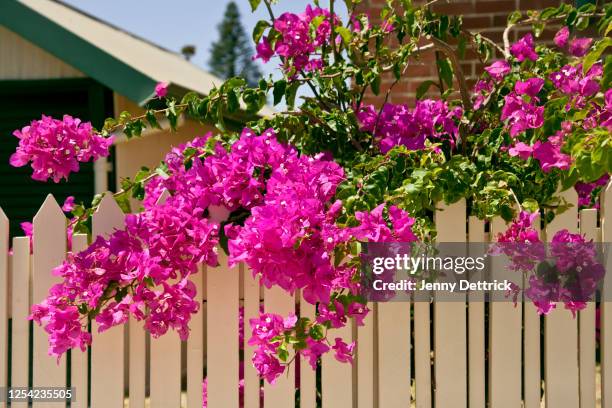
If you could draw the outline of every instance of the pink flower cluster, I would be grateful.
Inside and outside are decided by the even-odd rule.
[[[49,334],[50,354],[58,357],[72,347],[84,347],[91,339],[87,329],[87,313],[94,311],[99,332],[127,322],[130,315],[145,322],[145,327],[155,338],[163,335],[170,329],[177,330],[183,339],[187,338],[189,331],[188,325],[191,315],[198,311],[199,305],[195,300],[195,287],[189,279],[201,262],[216,266],[216,248],[219,226],[202,217],[202,213],[193,212],[170,201],[166,204],[155,207],[141,213],[126,216],[126,231],[116,231],[107,240],[99,236],[90,247],[77,254],[70,254],[62,265],[54,269],[53,274],[61,278],[63,282],[52,287],[47,298],[39,304],[33,306],[31,318],[43,326]]]
[[[415,107],[411,110],[407,105],[384,104],[380,114],[373,105],[367,105],[361,108],[357,115],[362,130],[369,132],[379,139],[379,146],[382,153],[386,153],[395,146],[402,145],[412,150],[424,149],[426,140],[434,141],[448,140],[454,146],[458,136],[458,123],[463,113],[462,108],[458,107],[451,108],[446,102],[439,100],[426,99],[417,101]]]
[[[332,16],[328,9],[308,5],[304,13],[298,14],[286,12],[274,20],[273,29],[280,34],[280,38],[276,39],[274,46],[270,43],[269,37],[264,37],[256,47],[256,57],[266,62],[275,55],[284,59],[284,71],[312,71],[321,69],[323,65],[322,59],[316,57],[316,51],[331,41],[332,35],[332,20],[336,27],[341,23],[336,15]],[[317,18],[318,27],[311,23]]]
[[[588,301],[592,301],[597,288],[605,273],[604,267],[597,259],[596,246],[591,242],[587,242],[581,234],[573,234],[566,230],[562,230],[555,233],[548,248],[541,242],[537,230],[532,226],[537,215],[522,211],[506,232],[498,236],[498,245],[495,250],[497,254],[504,253],[510,257],[512,268],[518,271],[530,272],[527,286],[524,291],[525,296],[533,302],[540,314],[547,314],[556,307],[556,303],[563,302],[566,308],[575,316],[577,311],[582,310]]]
[[[600,89],[599,80],[603,73],[603,68],[601,64],[597,63],[592,66],[586,74],[583,73],[582,64],[572,65],[566,65],[559,71],[551,73],[549,77],[555,87],[562,93],[571,97],[572,104],[578,108],[585,107],[587,98],[594,96]],[[569,103],[566,110],[568,110],[572,107]]]
[[[528,33],[516,42],[510,46],[510,50],[511,54],[520,62],[522,62],[527,59],[533,61],[537,61],[538,55],[535,50],[534,39],[532,34]]]
[[[67,180],[69,173],[79,171],[79,162],[85,162],[108,156],[110,147],[113,142],[113,137],[105,138],[95,133],[91,124],[65,114],[62,120],[43,115],[41,120],[32,121],[30,125],[16,131],[12,134],[20,140],[17,150],[10,158],[10,164],[15,167],[21,167],[27,165],[30,161],[33,171],[32,179],[45,181],[50,178],[57,183],[63,178]]]
[[[594,208],[599,208],[599,200],[593,196],[593,192],[599,188],[606,186],[610,178],[610,174],[605,174],[597,180],[591,183],[578,182],[574,187],[578,195],[578,203],[579,207]]]
[[[505,103],[502,109],[500,120],[508,121],[510,136],[515,137],[528,129],[535,129],[542,126],[544,119],[544,106],[538,106],[539,99],[537,96],[544,84],[544,80],[540,78],[531,78],[526,81],[517,81],[513,92],[505,96]]]
[[[485,70],[489,75],[495,82],[500,82],[507,75],[511,72],[511,67],[509,63],[505,60],[500,60],[492,63],[492,64],[485,68]]]
[[[321,304],[321,314],[315,324],[340,327],[353,317],[361,324],[368,310],[359,303],[330,303],[338,293],[358,294],[357,268],[333,261],[336,248],[358,238],[376,241],[416,241],[411,229],[415,221],[399,208],[382,205],[369,212],[355,214],[361,225],[346,228],[335,224],[343,203],[333,200],[337,187],[345,179],[342,167],[320,155],[312,157],[299,154],[294,148],[277,142],[275,131],[267,130],[261,136],[246,128],[240,138],[228,150],[209,136],[198,138],[171,151],[164,160],[169,177],[156,176],[147,183],[143,212],[126,216],[126,230],[116,231],[107,240],[99,236],[86,251],[71,255],[54,273],[63,281],[51,289],[48,298],[32,308],[32,318],[49,332],[50,354],[58,356],[72,347],[85,347],[91,340],[87,327],[88,318],[95,318],[101,331],[126,322],[130,315],[145,322],[145,327],[155,338],[174,328],[184,340],[188,335],[190,318],[199,308],[190,276],[198,271],[198,264],[216,265],[221,222],[228,239],[230,264],[245,262],[267,287],[277,285],[290,292],[300,289],[308,302]],[[297,318],[264,314],[252,324],[254,328],[251,344],[259,346],[253,361],[261,375],[272,382],[285,368],[276,355],[279,342],[278,335],[295,328]],[[321,353],[333,350],[340,361],[349,361],[353,347],[337,339],[333,345],[314,335],[307,340],[307,347],[299,352],[316,360]],[[171,193],[164,203],[159,203],[163,190]]]
[[[567,48],[570,54],[576,57],[582,57],[586,55],[593,42],[593,38],[578,38],[574,37],[570,42],[569,38],[570,34],[569,29],[566,25],[557,32],[554,38],[554,42],[558,47],[563,49]]]
[[[565,170],[569,169],[571,162],[571,156],[561,152],[564,137],[566,133],[563,131],[559,131],[554,135],[549,137],[546,141],[542,142],[538,140],[531,146],[521,142],[516,143],[516,145],[509,149],[510,156],[518,156],[524,160],[532,157],[539,161],[540,167],[545,173],[549,173],[554,168]]]

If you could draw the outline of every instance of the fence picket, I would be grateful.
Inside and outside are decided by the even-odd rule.
[[[410,405],[411,401],[411,304],[407,302],[383,302],[378,304],[378,326],[379,390],[379,408],[390,408]]]
[[[264,405],[274,407],[285,407],[294,406],[295,370],[295,365],[291,364],[286,372],[279,377],[274,384],[265,383],[264,388]],[[269,289],[265,287],[264,292],[264,308],[266,313],[273,313],[285,316],[295,312],[295,303],[294,296],[289,295],[281,288],[275,286]],[[289,360],[293,357],[290,352]]]
[[[541,352],[540,348],[541,332],[540,316],[535,305],[527,299],[523,302],[524,332],[523,345],[524,349],[523,358],[523,376],[524,402],[525,408],[541,408],[541,392],[542,388],[541,377]],[[541,236],[539,215],[533,222],[534,228],[538,230]],[[526,284],[524,278],[524,285]]]
[[[490,313],[489,318],[489,397],[491,408],[505,407],[512,408],[520,406],[522,398],[521,392],[522,328],[522,303],[517,303],[516,307],[510,299],[500,299],[504,294],[494,294],[498,298],[489,304]],[[501,256],[495,256],[490,259],[491,263],[491,279],[501,280],[509,278],[516,282],[517,273],[506,270],[506,260]],[[491,223],[491,241],[494,241],[498,233],[505,231],[507,226],[501,218],[494,218]]]
[[[195,300],[199,303],[200,308],[196,314],[192,316],[189,327],[191,331],[187,344],[187,408],[202,408],[202,382],[204,370],[204,341],[203,337],[204,331],[204,319],[203,296],[205,289],[204,283],[206,270],[204,266],[200,266],[198,273],[190,277],[196,288],[196,295]]]
[[[612,408],[612,299],[603,298],[600,305],[601,309],[600,324],[601,366],[601,392],[602,408]],[[612,180],[601,193],[601,206],[602,210],[601,231],[601,238],[602,242],[612,242]],[[604,278],[603,292],[607,297],[612,291],[612,278],[609,271],[612,271],[612,255],[610,252],[610,246],[608,245],[605,256],[606,262],[605,268],[607,272]]]
[[[306,358],[301,358],[300,363],[300,408],[316,408],[316,373],[309,364]],[[300,294],[300,317],[307,317],[313,320],[316,318],[315,314],[315,306],[309,303]]]
[[[38,303],[45,299],[51,286],[59,282],[59,279],[51,274],[52,269],[60,265],[65,258],[66,250],[66,219],[60,207],[50,193],[33,219],[33,233],[32,284],[33,302]],[[33,335],[33,387],[66,387],[66,357],[62,356],[59,360],[48,355],[48,339],[47,334],[42,327],[35,325]],[[34,408],[58,408],[58,402],[36,402],[32,404]]]
[[[88,408],[88,354],[86,349],[84,352],[79,349],[71,349],[71,368],[70,372],[71,378],[71,386],[75,388],[75,400],[71,402],[71,408]],[[86,249],[88,244],[86,234],[75,234],[72,239],[72,251],[76,253]]]
[[[151,338],[150,359],[150,407],[154,408],[179,407],[181,403],[181,342],[177,332],[173,330],[167,330],[169,331],[159,338]]]
[[[172,330],[168,330],[164,335],[158,338],[154,338],[150,335],[150,370],[149,374],[150,382],[150,408],[163,408],[171,406],[179,406],[181,402],[181,341],[176,331]],[[164,190],[156,202],[157,205],[163,205],[170,196],[169,190]]]
[[[8,336],[9,280],[9,261],[8,257],[9,243],[9,221],[2,209],[0,207],[0,389],[8,386]],[[7,405],[3,402],[0,402],[0,407],[4,408]]]
[[[352,365],[339,362],[335,359],[333,349],[330,352],[323,355],[321,359],[322,369],[321,379],[322,387],[322,408],[352,408],[353,402]],[[352,323],[350,320],[345,327],[333,330],[332,335],[329,340],[333,345],[337,336],[349,344],[352,340]],[[288,405],[277,405],[280,406],[290,406]]]
[[[545,318],[545,360],[546,406],[552,407],[561,406],[569,408],[579,408],[579,397],[578,340],[578,328],[577,321],[560,302]],[[563,197],[573,206],[563,213],[557,216],[546,228],[546,238],[549,242],[556,232],[562,229],[566,229],[573,233],[578,232],[577,194],[573,188],[562,193]]]
[[[131,316],[128,325],[128,344],[129,350],[128,354],[129,374],[129,408],[145,408],[146,379],[146,358],[147,344],[146,339],[147,335],[144,328],[144,323]]]
[[[364,326],[356,327],[357,337],[356,366],[357,376],[357,408],[366,408],[375,407],[375,403],[377,396],[377,391],[375,379],[377,371],[377,359],[374,352],[377,334],[374,329],[377,322],[376,313],[377,315],[377,304],[370,302],[367,305],[370,311],[364,320]]]
[[[435,406],[439,408],[449,407],[460,408],[467,406],[467,368],[466,319],[466,313],[465,294],[454,294],[452,301],[448,300],[434,303],[434,364],[436,382],[435,387]],[[435,211],[435,218],[438,242],[466,242],[466,206],[465,199],[450,205],[440,205],[441,209]],[[464,222],[457,225],[457,220],[464,220]]]
[[[247,344],[252,330],[248,320],[259,317],[260,305],[260,287],[258,278],[254,278],[251,271],[245,265],[241,265],[242,270],[244,293],[244,301],[243,305],[244,309],[244,338],[243,342],[244,352],[244,408],[259,408],[260,404],[260,378],[252,363],[252,357],[256,347]]]
[[[430,302],[416,301],[414,304],[414,338],[415,380],[416,408],[430,408],[432,404],[431,360],[432,353],[431,349],[430,322],[431,318],[430,313]]]
[[[484,302],[481,300],[475,300],[468,295],[469,302],[468,307],[468,372],[469,408],[485,408],[486,404],[485,397],[485,355],[486,351],[485,344],[485,313]],[[483,220],[471,215],[468,219],[469,241],[473,245],[485,242],[485,225]],[[482,271],[475,271],[475,275],[470,277],[470,281],[480,280],[484,279],[484,275]],[[478,254],[474,254],[470,256],[478,256]]]
[[[119,325],[99,334],[98,329],[98,324],[94,321],[91,326],[92,333],[91,362],[92,381],[91,388],[91,403],[93,408],[108,408],[122,407],[124,398],[124,346],[125,326]],[[103,198],[92,218],[92,235],[94,240],[99,236],[107,237],[116,230],[124,228],[124,214],[109,192]]]
[[[12,339],[12,357],[11,384],[16,387],[25,387],[28,385],[29,373],[29,352],[30,334],[28,317],[30,308],[30,276],[31,274],[30,237],[17,237],[13,239],[12,272]],[[27,408],[28,402],[14,402],[11,408]]]
[[[207,376],[208,382],[207,395],[209,408],[238,407],[239,358],[238,349],[238,319],[239,297],[239,273],[237,268],[230,269],[227,265],[227,257],[221,248],[219,254],[219,266],[213,268],[209,267],[206,274],[207,302],[207,352]]]
[[[595,302],[588,302],[585,309],[579,312],[578,320],[579,328],[579,358],[580,400],[580,408],[594,407],[596,403],[596,321]],[[597,209],[585,209],[580,212],[580,232],[585,235],[586,239],[595,242],[599,241],[597,226]]]

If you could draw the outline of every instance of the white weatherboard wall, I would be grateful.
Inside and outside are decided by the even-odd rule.
[[[219,267],[204,267],[192,278],[198,289],[203,308],[192,318],[192,334],[184,348],[175,333],[147,343],[141,322],[130,321],[127,327],[116,327],[101,335],[95,334],[91,363],[81,351],[72,351],[69,380],[65,357],[58,363],[47,355],[47,339],[43,329],[34,327],[34,365],[29,367],[29,324],[26,320],[31,304],[43,300],[50,286],[58,280],[49,273],[66,257],[65,218],[54,197],[48,196],[34,220],[34,247],[31,255],[29,238],[17,237],[12,240],[12,256],[8,256],[8,220],[0,213],[0,290],[0,384],[26,385],[31,374],[35,385],[65,385],[68,381],[77,388],[77,400],[72,407],[85,407],[89,398],[92,408],[122,408],[126,398],[132,407],[143,408],[148,397],[152,408],[182,407],[197,408],[202,404],[202,380],[206,371],[208,379],[208,408],[238,407],[240,365],[244,373],[244,408],[259,408],[263,393],[266,408],[293,408],[299,379],[300,408],[315,408],[319,398],[324,408],[390,408],[414,406],[421,408],[442,407],[491,408],[515,407],[538,408],[544,401],[550,408],[612,408],[612,303],[601,302],[601,381],[597,380],[596,361],[595,304],[591,304],[574,319],[562,306],[545,318],[540,318],[531,303],[515,306],[510,302],[487,304],[467,296],[452,303],[419,302],[368,304],[372,311],[360,328],[353,323],[339,332],[329,332],[332,339],[340,335],[347,341],[359,341],[354,365],[339,364],[330,356],[323,357],[321,395],[317,395],[315,374],[304,359],[300,363],[300,376],[294,367],[274,385],[260,386],[260,379],[249,362],[252,349],[248,344],[250,318],[256,317],[262,305],[266,312],[314,316],[315,308],[304,301],[299,293],[291,296],[275,288],[262,290],[246,266],[229,268],[224,254]],[[435,216],[441,241],[484,242],[506,227],[502,220],[492,220],[489,233],[485,233],[485,222],[467,216],[465,202],[439,206]],[[612,218],[612,182],[604,192],[602,211],[571,209],[542,231],[543,238],[562,228],[579,231],[595,241],[612,241],[612,222],[606,222],[607,213]],[[105,235],[123,226],[123,216],[109,195],[94,216],[94,233]],[[240,361],[238,337],[240,305],[245,312],[244,362]],[[8,368],[8,320],[12,320],[12,366]],[[78,234],[72,239],[75,250],[86,248],[88,238]],[[544,344],[540,349],[540,319],[544,320]],[[540,378],[540,356],[544,356],[544,378]],[[36,403],[35,407],[60,407],[64,405]],[[182,372],[186,372],[186,390],[181,390]],[[566,192],[568,200],[576,205],[576,195]],[[607,255],[608,270],[612,270],[612,256]],[[129,375],[124,378],[122,366],[127,364]],[[186,352],[185,364],[180,353]],[[603,284],[612,285],[608,277]]]

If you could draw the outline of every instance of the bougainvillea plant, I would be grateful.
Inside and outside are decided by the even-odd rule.
[[[593,206],[612,166],[612,57],[605,52],[612,44],[612,5],[575,8],[569,5],[510,15],[501,45],[463,27],[461,17],[436,14],[428,6],[415,6],[408,0],[390,0],[380,15],[381,24],[372,24],[366,15],[357,12],[359,0],[345,0],[349,18],[344,20],[335,13],[333,0],[327,8],[309,5],[303,13],[274,16],[269,0],[249,0],[254,8],[266,6],[271,20],[257,23],[253,35],[259,60],[280,65],[283,76],[277,80],[262,78],[258,87],[250,88],[242,78],[231,78],[205,96],[189,93],[177,101],[162,82],[150,109],[139,117],[125,112],[99,130],[66,115],[61,121],[45,117],[15,133],[21,144],[10,162],[18,167],[31,163],[35,179],[59,181],[78,169],[78,162],[104,157],[116,131],[133,138],[165,117],[173,128],[181,115],[217,125],[218,131],[172,149],[157,169],[140,171],[133,179],[125,179],[114,197],[127,214],[126,226],[106,239],[96,237],[87,250],[72,254],[53,272],[63,280],[32,311],[32,318],[49,333],[51,355],[59,356],[72,347],[85,348],[92,342],[87,323],[95,319],[101,331],[127,322],[130,315],[145,322],[145,327],[155,338],[172,329],[187,338],[190,318],[199,308],[191,278],[200,263],[216,266],[219,250],[228,251],[230,265],[244,262],[266,287],[278,286],[290,293],[300,291],[307,302],[317,305],[317,317],[283,316],[265,312],[251,322],[250,344],[257,347],[252,362],[265,380],[273,382],[300,353],[314,368],[320,355],[331,351],[341,362],[350,362],[355,345],[333,334],[352,319],[361,325],[368,311],[360,291],[360,242],[407,242],[436,240],[432,216],[437,203],[466,199],[471,214],[487,220],[497,216],[514,222],[501,240],[530,243],[532,214],[540,214],[544,224],[569,207],[558,192],[575,186],[584,206]],[[417,91],[417,102],[387,103],[394,87],[423,55],[436,50],[439,79],[422,82]],[[244,130],[235,133],[223,120],[241,110],[254,115],[270,100],[284,109],[273,117],[255,118]],[[488,67],[471,90],[458,62],[467,48],[472,48]],[[88,232],[89,219],[101,199],[97,196],[90,207],[74,205],[72,227],[75,232]],[[543,30],[558,30],[551,46],[538,41]],[[384,95],[384,104],[372,105],[363,102],[367,94]],[[516,27],[532,29],[513,43],[508,40]],[[142,200],[143,208],[133,214],[128,204],[131,197]],[[563,232],[554,240],[575,242],[578,238]],[[597,27],[596,39],[582,35],[582,30]],[[300,105],[295,102],[301,87],[309,90]],[[548,313],[551,299],[538,303],[541,313]],[[382,87],[384,78],[391,78],[391,86]],[[574,313],[584,305],[571,304]]]

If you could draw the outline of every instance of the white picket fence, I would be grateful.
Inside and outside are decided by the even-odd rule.
[[[359,341],[354,365],[340,364],[329,354],[322,358],[320,397],[324,408],[393,408],[397,407],[442,408],[538,408],[544,405],[550,408],[612,408],[612,303],[601,302],[601,381],[597,379],[595,309],[593,302],[575,318],[561,306],[544,319],[544,341],[541,347],[540,318],[531,304],[489,303],[458,297],[457,302],[371,304],[365,327],[350,326],[331,335]],[[13,255],[9,256],[8,219],[0,213],[0,385],[27,386],[30,377],[33,386],[76,386],[74,407],[121,408],[128,400],[130,408],[143,408],[147,400],[152,408],[201,407],[203,372],[208,377],[208,408],[231,408],[239,406],[238,380],[240,360],[238,338],[239,305],[244,306],[245,322],[258,314],[261,298],[267,311],[285,314],[298,310],[302,316],[314,316],[314,307],[277,289],[261,289],[246,268],[229,269],[223,256],[219,268],[205,268],[194,278],[204,305],[191,322],[191,336],[184,346],[174,332],[149,343],[140,323],[130,320],[129,325],[98,334],[94,324],[90,361],[86,353],[71,351],[69,371],[66,356],[58,363],[47,355],[47,337],[43,330],[35,325],[30,347],[28,313],[31,304],[42,300],[56,279],[49,271],[64,259],[66,250],[65,217],[56,201],[49,195],[34,219],[34,244],[31,256],[28,238],[19,237],[12,240]],[[467,216],[464,201],[438,210],[435,218],[440,242],[483,242],[506,227],[502,220],[494,220],[487,234],[483,221]],[[300,408],[314,408],[317,403],[316,373],[302,360],[298,378],[294,368],[274,385],[263,385],[265,408],[293,408],[298,380]],[[605,223],[605,210],[612,215],[612,183],[606,188],[600,224],[597,210],[582,210],[579,215],[575,206],[555,220],[544,233],[548,235],[561,228],[582,232],[594,240],[612,241],[612,222]],[[122,227],[123,215],[110,196],[104,199],[93,221],[94,235],[105,234]],[[244,408],[260,407],[260,380],[249,362],[252,349],[248,344],[248,323],[246,327],[244,375]],[[86,247],[86,236],[76,235],[72,244],[76,250]],[[34,403],[34,408],[59,407],[58,403]],[[574,191],[564,193],[570,202],[577,203]],[[181,388],[181,376],[186,375],[186,391]],[[14,403],[12,407],[26,407],[24,403]],[[612,268],[609,255],[607,269]],[[602,403],[595,403],[600,394]]]

